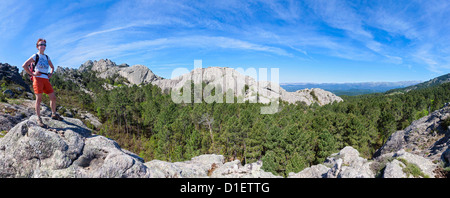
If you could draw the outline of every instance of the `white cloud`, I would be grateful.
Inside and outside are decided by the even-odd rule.
[[[183,47],[188,48],[212,50],[221,48],[224,49],[229,49],[253,51],[257,51],[284,56],[293,56],[293,55],[280,48],[271,46],[256,44],[232,38],[224,37],[198,36],[189,36],[185,37],[174,37],[162,38],[151,40],[144,40],[120,44],[116,44],[112,43],[107,40],[103,43],[99,43],[99,41],[88,44],[92,40],[96,38],[92,38],[83,42],[84,44],[80,45],[67,53],[60,58],[61,62],[60,64],[66,66],[77,66],[84,61],[91,59],[98,59],[103,57],[110,58],[126,53],[131,54],[142,53],[145,51],[156,51],[166,49]]]
[[[20,1],[8,0],[2,0],[0,3],[0,34],[2,38],[10,38],[16,36],[19,32],[27,27],[26,24],[30,19],[31,17],[32,5]]]
[[[361,17],[354,9],[347,5],[347,1],[329,0],[325,1],[312,0],[307,2],[317,15],[325,22],[332,27],[340,29],[345,30],[349,36],[369,38],[373,38],[373,36],[363,28],[363,23]]]
[[[387,58],[387,62],[391,63],[396,64],[398,65],[403,63],[403,58],[397,56],[383,55]]]
[[[94,32],[92,32],[82,37],[85,37],[83,38],[94,36],[96,35],[108,33],[116,31],[122,30],[135,26],[134,24],[130,25],[126,25],[121,27],[116,27],[108,29],[96,31]]]
[[[430,71],[438,74],[447,73],[450,68],[450,55],[449,53],[445,53],[445,47],[444,50],[438,49],[432,44],[425,44],[421,46],[417,49],[417,50],[413,55],[414,58],[419,62],[423,63],[427,68]]]
[[[277,1],[264,1],[264,0],[260,2],[266,4],[267,4],[271,10],[272,13],[274,13],[274,16],[288,22],[293,22],[301,18],[302,10],[299,6],[299,1],[293,0],[285,1],[281,3]],[[282,4],[283,3],[287,4],[286,5]]]

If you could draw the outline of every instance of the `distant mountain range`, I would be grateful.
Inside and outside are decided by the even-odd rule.
[[[389,90],[408,87],[410,86],[417,85],[423,81],[400,81],[398,82],[371,82],[349,83],[281,83],[280,86],[286,90],[291,92],[299,90],[309,88],[307,89],[314,88],[320,88],[331,92],[337,95],[349,95],[349,96],[366,94],[373,93],[385,92]]]
[[[388,94],[396,92],[407,92],[413,90],[425,88],[434,86],[450,82],[450,73],[443,75],[424,82],[420,81],[410,81],[388,82],[372,82],[350,83],[281,83],[280,86],[286,90],[292,92],[303,89],[310,88],[320,88],[333,93],[338,96],[345,95],[350,95],[348,96],[376,93],[386,92]]]
[[[349,83],[280,83],[281,87],[287,91],[295,91],[308,88],[308,89],[313,88],[320,88],[328,91],[333,93],[337,95],[347,95],[351,96],[358,95],[373,93],[385,92],[392,89],[397,89],[419,84],[422,81],[401,81],[399,82],[371,82]]]

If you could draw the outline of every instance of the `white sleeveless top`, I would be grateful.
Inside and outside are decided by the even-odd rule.
[[[37,53],[39,56],[39,61],[40,62],[36,63],[35,70],[43,73],[48,73],[50,72],[49,67],[49,60],[50,58],[47,59],[47,56],[39,53]],[[42,78],[48,79],[48,76],[44,74],[42,74],[38,76],[35,77]],[[36,54],[34,54],[30,57],[32,57],[35,62],[35,60]]]

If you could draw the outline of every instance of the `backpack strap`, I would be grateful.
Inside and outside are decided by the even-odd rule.
[[[36,52],[35,57],[35,62],[31,64],[31,72],[35,72],[35,67],[37,64],[39,60],[39,56]]]
[[[29,67],[30,70],[33,74],[35,71],[35,67],[37,64],[39,60],[39,56],[36,52],[35,57],[35,62],[31,63]],[[33,76],[31,74],[30,78],[30,81],[33,81]]]

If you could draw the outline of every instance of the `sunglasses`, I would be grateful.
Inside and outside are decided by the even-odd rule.
[[[45,44],[38,44],[38,46],[48,46]]]

